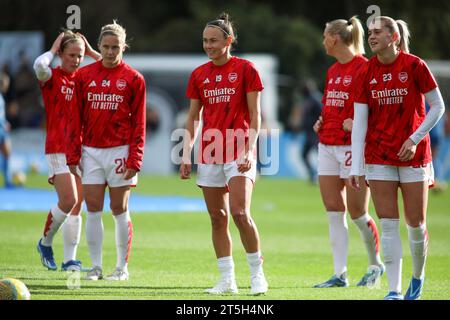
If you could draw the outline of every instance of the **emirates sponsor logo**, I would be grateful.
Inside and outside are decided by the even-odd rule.
[[[208,99],[209,104],[213,104],[226,102],[230,102],[231,100],[231,96],[235,94],[237,89],[233,88],[215,88],[217,89],[209,90],[205,90],[203,91],[204,95],[204,97]]]
[[[332,90],[327,92],[327,98],[341,99],[348,100],[349,98],[349,94],[348,92]]]
[[[398,88],[396,89],[372,90],[371,93],[372,98],[377,100],[380,106],[384,105],[401,104],[404,102],[404,96],[408,96],[408,89],[406,88]]]
[[[228,76],[229,81],[232,83],[233,83],[237,80],[238,76],[237,73],[230,73]]]
[[[344,81],[343,82],[344,86],[349,86],[351,84],[352,80],[352,76],[347,75],[347,76],[344,77]]]
[[[123,102],[124,100],[124,96],[119,95],[115,94],[107,94],[101,93],[97,94],[97,93],[88,92],[87,96],[88,100],[91,104],[91,109],[108,110],[117,110],[119,106],[119,104]]]
[[[349,94],[350,93],[342,91],[332,90],[327,92],[326,100],[326,104],[327,106],[338,107],[343,108],[345,105],[345,101],[349,99]]]
[[[116,85],[117,89],[121,91],[125,89],[127,84],[125,80],[121,79],[119,79],[116,81]]]
[[[61,93],[65,96],[65,100],[67,101],[71,101],[74,93],[73,89],[69,87],[67,87],[63,85],[62,87],[61,85]]]
[[[398,88],[396,89],[392,89],[376,90],[372,90],[372,98],[376,99],[378,98],[397,97],[402,96],[406,96],[408,93],[408,89],[406,88]]]
[[[204,90],[204,94],[205,98],[216,97],[216,96],[225,95],[234,95],[236,91],[235,88],[215,88],[217,89],[209,90]]]
[[[404,83],[408,80],[408,73],[404,72],[402,72],[398,74],[398,77],[401,82]]]

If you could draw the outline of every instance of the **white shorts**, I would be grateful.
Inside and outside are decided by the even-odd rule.
[[[366,164],[366,180],[370,181],[371,180],[394,181],[398,181],[401,183],[410,183],[414,182],[427,181],[430,186],[434,184],[434,171],[432,163],[430,163],[422,167],[401,167],[385,165]]]
[[[137,175],[128,180],[124,180],[123,177],[125,170],[126,159],[128,158],[129,150],[129,146],[127,145],[109,148],[97,148],[85,146],[82,146],[82,153],[80,165],[82,169],[82,184],[106,184],[110,187],[132,186],[136,186],[137,182]]]
[[[46,157],[49,170],[48,175],[48,182],[52,185],[54,181],[54,177],[61,174],[70,173],[69,167],[67,165],[66,157],[64,153],[55,153],[51,154],[47,154],[45,155]]]
[[[351,145],[338,146],[326,145],[319,143],[318,154],[318,176],[338,176],[342,179],[345,179],[349,177],[351,166]]]
[[[253,161],[251,169],[244,173],[240,173],[238,170],[238,166],[236,161],[224,164],[198,164],[197,173],[197,185],[201,187],[223,187],[227,186],[231,178],[238,176],[243,176],[249,178],[254,184],[256,177],[256,161]]]

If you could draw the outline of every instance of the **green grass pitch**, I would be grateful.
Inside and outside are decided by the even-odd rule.
[[[272,299],[276,300],[301,299],[382,299],[388,290],[385,274],[379,288],[359,288],[355,286],[367,267],[367,257],[358,230],[349,220],[350,242],[348,264],[350,287],[335,289],[313,289],[313,285],[329,278],[333,272],[331,250],[328,237],[328,226],[318,187],[299,180],[272,179],[263,177],[257,181],[252,203],[252,215],[260,231],[262,248],[265,260],[264,267],[270,288],[266,295],[254,298],[249,295],[249,273],[244,251],[235,226],[231,223],[237,279],[240,294],[215,297],[203,293],[204,289],[214,284],[218,277],[215,257],[210,237],[211,233],[208,213],[132,213],[134,236],[129,265],[130,280],[123,282],[90,281],[81,280],[79,289],[67,289],[68,273],[47,271],[41,264],[35,247],[43,229],[47,212],[26,213],[22,212],[0,212],[0,278],[9,277],[20,279],[29,287],[32,299],[144,299],[196,300],[207,299]],[[430,240],[423,299],[450,299],[450,208],[450,191],[440,194],[430,192],[428,216],[428,225]],[[137,189],[133,193],[156,195],[179,195],[201,197],[201,190],[195,186],[195,180],[181,181],[176,176],[166,177],[142,176]],[[103,256],[105,274],[111,272],[115,266],[114,223],[109,211],[104,217],[105,234]],[[403,268],[403,294],[406,290],[411,276],[411,261],[404,220],[402,216],[401,231],[404,255]],[[81,242],[78,251],[78,257],[87,267],[90,263],[84,232],[85,213],[83,213],[83,229]],[[44,176],[30,175],[26,187],[50,188]],[[62,258],[62,238],[59,233],[55,238],[54,247],[55,257],[59,268]],[[372,206],[371,213],[375,216]]]

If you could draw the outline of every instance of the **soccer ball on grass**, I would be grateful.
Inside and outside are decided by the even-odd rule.
[[[21,281],[16,279],[10,278],[0,279],[0,300],[30,300],[30,293],[28,289],[25,284]]]

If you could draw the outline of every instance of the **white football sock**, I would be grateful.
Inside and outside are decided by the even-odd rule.
[[[402,260],[402,246],[400,237],[399,226],[399,219],[380,219],[381,226],[382,232],[381,241],[382,245],[385,264],[386,268],[386,272],[389,284],[389,291],[401,292],[401,288]]]
[[[423,279],[425,274],[425,264],[427,255],[428,243],[428,234],[425,223],[415,228],[411,227],[407,224],[409,243],[412,257],[413,267],[413,277],[417,279]]]
[[[340,276],[347,271],[347,265],[348,243],[348,227],[345,212],[327,212],[329,221],[329,229],[330,241],[332,249],[333,254],[334,270],[336,276]]]
[[[45,246],[52,246],[54,236],[64,222],[67,217],[68,213],[63,212],[57,205],[56,207],[52,208],[48,214],[41,243]]]
[[[247,258],[247,260],[250,270],[251,276],[254,276],[258,274],[263,274],[263,257],[260,251],[253,253],[248,253],[246,254]]]
[[[115,231],[117,254],[117,263],[116,267],[123,270],[127,270],[128,260],[131,247],[132,238],[133,234],[132,225],[129,212],[127,211],[119,215],[113,216],[115,221]]]
[[[377,228],[375,222],[369,214],[365,213],[364,215],[358,218],[353,220],[360,232],[362,240],[365,244],[368,255],[369,261],[369,265],[381,265],[381,261],[379,251],[379,236]]]
[[[235,278],[235,267],[234,262],[232,256],[229,256],[225,257],[217,258],[218,268],[222,280],[234,280]]]
[[[77,247],[80,241],[81,234],[82,218],[81,214],[77,215],[69,215],[65,222],[62,226],[62,232],[64,247],[64,258],[63,262],[66,263],[71,260],[76,260]]]
[[[98,212],[88,212],[86,216],[86,238],[87,242],[92,263],[92,267],[102,267],[102,251],[103,237],[104,229],[102,219],[102,211]]]

